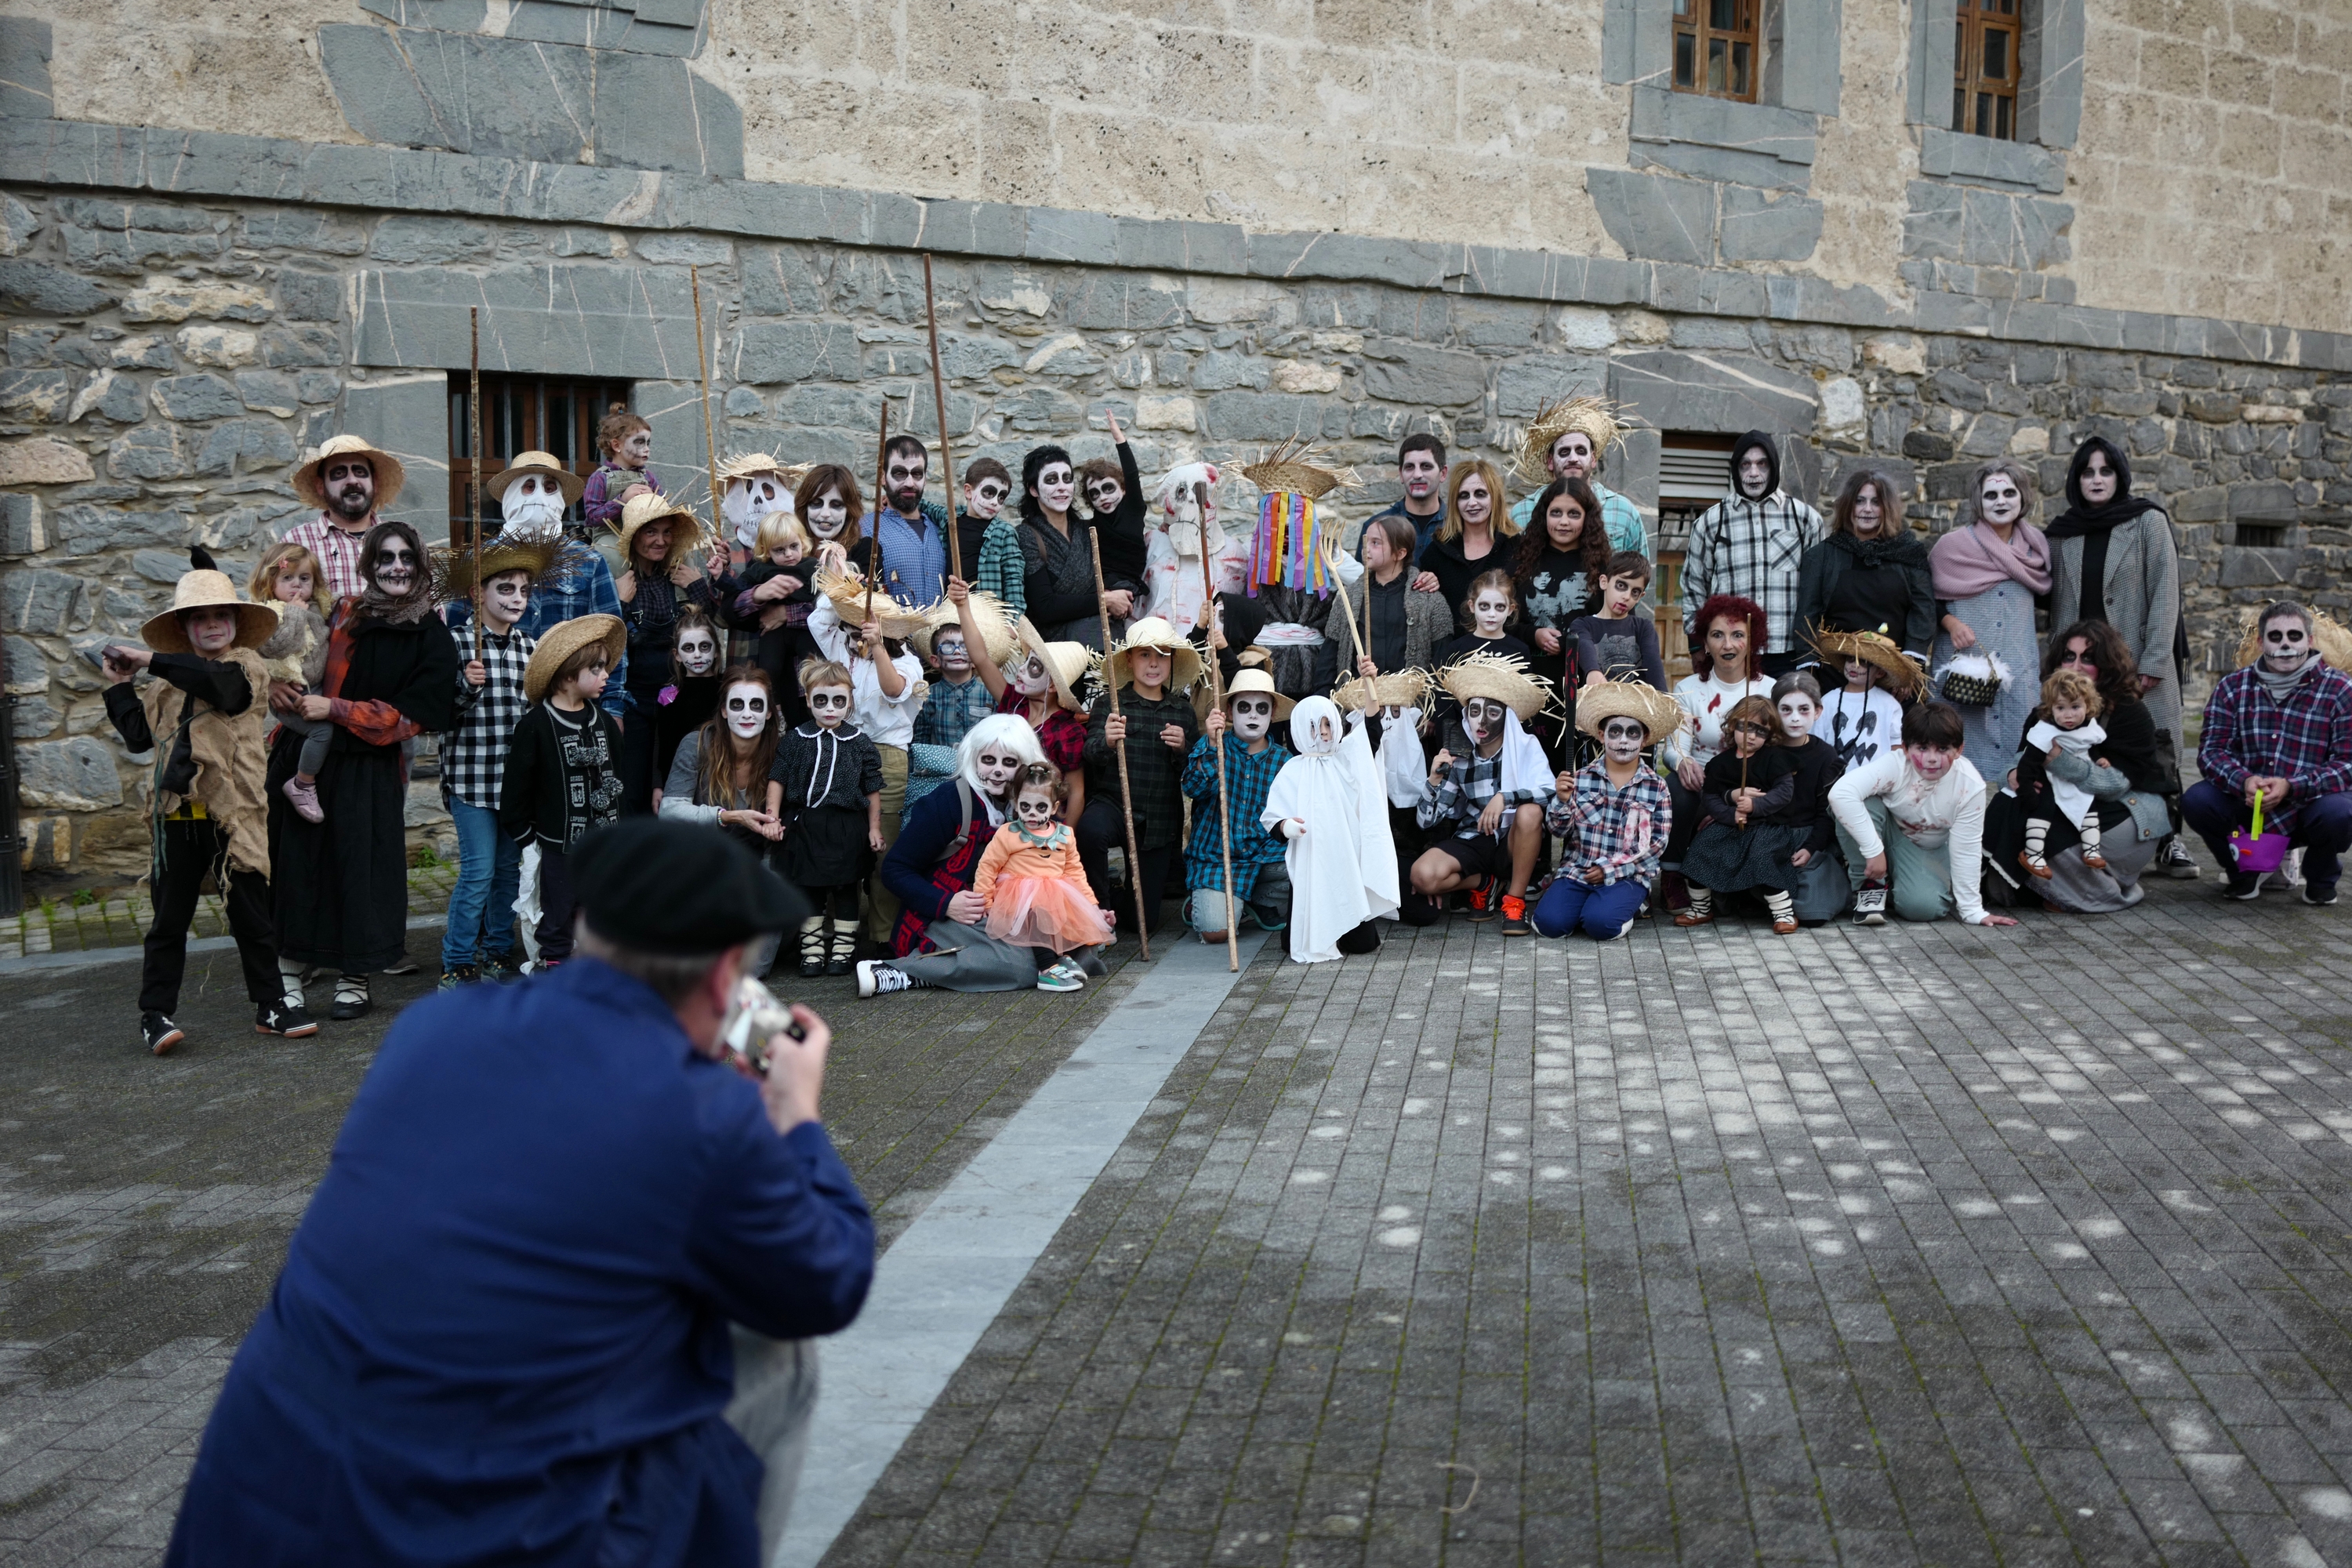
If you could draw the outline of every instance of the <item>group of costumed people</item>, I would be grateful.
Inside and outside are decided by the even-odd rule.
[[[1309,963],[1375,947],[1381,921],[1498,920],[1506,934],[1619,936],[1653,914],[1703,927],[1748,901],[1782,934],[1842,916],[2013,923],[1999,908],[2125,909],[2149,871],[2195,878],[2183,827],[2209,844],[2237,898],[2280,879],[2328,903],[2352,824],[2352,700],[2340,627],[2291,602],[2263,611],[2206,715],[2199,785],[2182,796],[2180,575],[2167,515],[2133,490],[2126,455],[2095,436],[2073,455],[2064,515],[2040,528],[2032,476],[2006,460],[1979,470],[1961,524],[1927,544],[1888,473],[1853,468],[1827,520],[1780,483],[1781,441],[1759,430],[1732,444],[1724,498],[1691,526],[1678,601],[1694,673],[1670,687],[1651,609],[1652,546],[1638,509],[1598,478],[1622,429],[1597,398],[1545,408],[1525,433],[1515,505],[1496,468],[1414,434],[1398,450],[1401,498],[1346,542],[1325,498],[1354,480],[1290,444],[1240,469],[1259,493],[1246,527],[1220,523],[1214,464],[1176,465],[1150,493],[1115,415],[1109,457],[1079,463],[1056,444],[965,469],[957,510],[927,499],[929,452],[911,436],[886,442],[875,509],[848,468],[742,454],[714,468],[711,524],[662,493],[646,421],[617,405],[601,424],[593,474],[525,451],[486,485],[500,521],[481,546],[435,554],[389,509],[404,483],[398,459],[356,437],[335,437],[295,470],[294,489],[321,510],[262,555],[247,593],[201,557],[138,648],[108,649],[109,710],[128,746],[152,754],[156,910],[140,1007],[150,1049],[171,1048],[186,928],[205,879],[218,879],[262,1030],[310,1033],[305,984],[331,973],[337,1019],[367,1012],[371,973],[405,971],[404,797],[415,739],[432,732],[461,860],[441,946],[444,986],[563,963],[572,951],[571,859],[589,833],[638,813],[717,826],[806,891],[814,912],[757,956],[857,980],[859,990],[1082,988],[1118,933],[1155,929],[1180,884],[1186,926],[1212,943],[1255,924]]]

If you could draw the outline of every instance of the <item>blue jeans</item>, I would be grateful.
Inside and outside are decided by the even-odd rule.
[[[518,894],[521,846],[499,830],[498,814],[453,796],[448,803],[457,839],[460,860],[459,874],[451,894],[442,952],[444,970],[476,964],[478,953],[510,962],[515,951],[513,904]]]
[[[1596,941],[1611,941],[1623,934],[1637,916],[1648,890],[1643,883],[1628,879],[1596,887],[1562,872],[1538,901],[1529,917],[1538,933],[1549,937],[1563,937],[1580,928]]]
[[[2335,887],[2340,877],[2342,854],[2352,846],[2352,794],[2335,794],[2305,801],[2297,807],[2294,826],[2288,834],[2290,847],[2305,849],[2302,871],[2305,884],[2319,890]],[[2231,832],[2251,826],[2251,809],[2244,801],[2208,781],[2200,781],[2182,795],[2182,818],[2204,841],[2225,873],[2233,871],[2237,861],[2229,843]]]

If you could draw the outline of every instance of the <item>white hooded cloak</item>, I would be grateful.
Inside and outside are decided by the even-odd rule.
[[[1312,696],[1297,703],[1289,720],[1295,756],[1281,768],[1268,792],[1261,823],[1277,833],[1286,818],[1304,821],[1305,832],[1288,839],[1285,861],[1293,890],[1288,931],[1292,958],[1312,963],[1339,958],[1339,939],[1368,920],[1394,917],[1400,906],[1395,850],[1388,826],[1388,797],[1370,742],[1361,728],[1350,728],[1329,700]]]

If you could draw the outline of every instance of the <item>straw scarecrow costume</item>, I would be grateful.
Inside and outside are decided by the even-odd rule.
[[[793,514],[794,488],[806,472],[807,465],[795,465],[796,472],[781,464],[771,453],[737,455],[720,465],[717,476],[721,492],[719,527],[725,542],[745,552],[753,551],[760,522],[776,510]]]
[[[1591,455],[1582,475],[1599,502],[1611,549],[1652,553],[1646,526],[1633,501],[1598,480],[1611,449],[1620,444],[1627,429],[1604,400],[1585,395],[1559,401],[1541,407],[1525,430],[1515,462],[1516,476],[1531,489],[1511,510],[1511,518],[1524,534],[1531,528],[1537,496],[1560,473],[1555,450],[1565,435],[1582,434]]]
[[[1277,446],[1241,472],[1263,490],[1244,573],[1244,590],[1265,617],[1254,640],[1272,655],[1271,672],[1278,689],[1296,698],[1330,686],[1335,655],[1326,633],[1337,603],[1336,584],[1360,582],[1364,569],[1343,546],[1338,520],[1318,505],[1332,489],[1357,482],[1353,471],[1336,471],[1307,459],[1310,448],[1299,441]]]
[[[1642,761],[1642,751],[1680,731],[1684,718],[1679,703],[1644,682],[1604,680],[1584,688],[1577,696],[1575,718],[1578,730],[1599,743],[1601,754],[1572,775],[1564,788],[1556,784],[1546,810],[1546,826],[1565,840],[1560,866],[1533,910],[1532,923],[1541,935],[1559,937],[1580,929],[1597,941],[1615,940],[1631,929],[1659,875],[1661,860],[1672,828],[1673,808],[1664,780]]]
[[[1290,754],[1273,738],[1273,725],[1288,719],[1296,704],[1279,692],[1264,668],[1243,668],[1223,692],[1227,741],[1224,750],[1234,879],[1234,909],[1268,931],[1281,931],[1289,918],[1290,898],[1283,840],[1261,824],[1268,792]],[[1186,852],[1186,883],[1192,924],[1212,944],[1223,944],[1228,933],[1216,751],[1213,738],[1203,733],[1187,757],[1181,788],[1192,803],[1192,826]]]
[[[560,711],[548,700],[559,672],[573,656],[593,646],[601,646],[608,676],[625,643],[626,629],[617,616],[590,616],[560,624],[540,638],[524,674],[523,693],[530,707],[515,727],[506,766],[499,814],[501,832],[520,846],[538,848],[536,947],[541,964],[561,963],[572,955],[574,900],[569,858],[591,831],[616,823],[621,814],[620,742],[608,717],[592,702],[574,713]]]
[[[264,789],[267,674],[257,650],[276,628],[268,607],[239,601],[232,581],[200,546],[191,551],[191,569],[175,584],[173,606],[142,626],[148,651],[109,649],[105,701],[109,717],[130,751],[154,753],[150,773],[151,889],[156,915],[145,940],[140,1000],[143,1042],[153,1054],[164,1054],[184,1037],[171,1015],[178,1008],[188,928],[205,879],[217,880],[260,1031],[287,1037],[315,1033],[299,990],[281,984],[269,918],[269,851]],[[132,678],[143,667],[151,679],[141,688]]]
[[[619,616],[624,612],[612,567],[602,553],[572,535],[565,521],[568,510],[583,497],[585,481],[564,468],[557,457],[543,451],[526,451],[488,483],[499,495],[503,521],[498,536],[501,542],[547,541],[559,547],[534,584],[529,607],[518,629],[536,641],[562,622],[594,614]],[[625,657],[613,669],[601,705],[606,712],[621,718],[631,711],[629,660]],[[451,625],[463,626],[469,611],[452,608]]]
[[[1112,906],[1108,850],[1125,843],[1118,757],[1121,743],[1108,739],[1111,693],[1117,691],[1122,721],[1136,850],[1140,866],[1129,868],[1130,886],[1140,885],[1148,916],[1155,924],[1169,872],[1182,843],[1182,767],[1199,734],[1198,721],[1185,694],[1204,672],[1201,657],[1171,625],[1155,616],[1135,621],[1102,661],[1106,693],[1092,705],[1084,752],[1087,779],[1086,808],[1077,824],[1081,858],[1097,900],[1108,911]],[[1146,650],[1166,656],[1170,675],[1154,696],[1134,685],[1136,657]],[[1129,900],[1117,922],[1130,931],[1137,917]]]
[[[404,486],[404,468],[397,458],[359,436],[340,435],[329,439],[293,470],[289,483],[299,499],[320,509],[318,516],[289,530],[282,539],[306,547],[320,562],[328,588],[338,597],[357,594],[365,587],[362,544],[371,527],[395,503]]]
[[[1540,745],[1524,727],[1552,701],[1546,687],[1528,673],[1524,659],[1479,652],[1458,660],[1441,672],[1437,684],[1462,705],[1462,724],[1471,750],[1462,757],[1442,750],[1431,764],[1427,795],[1416,806],[1419,827],[1442,836],[1413,864],[1412,878],[1414,891],[1433,899],[1459,890],[1470,893],[1473,920],[1504,916],[1506,935],[1529,934],[1524,898],[1540,846],[1543,800],[1554,777]]]

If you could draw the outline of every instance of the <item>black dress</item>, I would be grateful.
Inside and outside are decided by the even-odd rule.
[[[667,781],[677,752],[684,738],[698,729],[716,712],[721,697],[721,676],[716,671],[705,677],[679,677],[667,703],[656,692],[653,718],[655,751],[653,777],[657,781]]]
[[[1814,830],[1811,821],[1801,826],[1787,820],[1787,814],[1796,806],[1801,767],[1799,754],[1788,747],[1767,745],[1747,759],[1740,759],[1728,746],[1706,764],[1703,791],[1713,817],[1696,833],[1682,860],[1682,872],[1691,884],[1721,892],[1759,888],[1786,891],[1795,887],[1800,872],[1790,861],[1796,850],[1807,847]],[[1734,827],[1728,795],[1743,786],[1767,791],[1745,828]]]
[[[853,886],[862,881],[872,854],[868,839],[866,798],[883,788],[879,748],[863,731],[845,724],[830,732],[812,723],[791,730],[780,742],[769,779],[782,785],[782,816],[788,826],[776,860],[779,873],[805,890]]]

